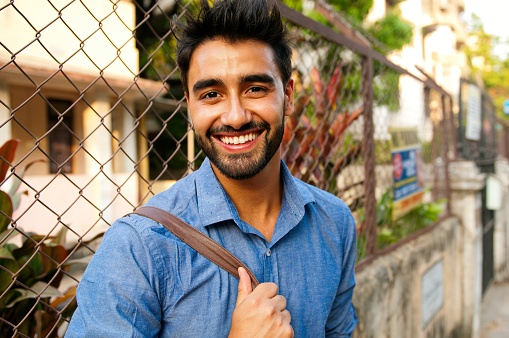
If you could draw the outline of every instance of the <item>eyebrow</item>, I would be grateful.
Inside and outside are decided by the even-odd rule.
[[[247,75],[241,78],[243,83],[248,82],[257,82],[273,84],[275,83],[275,81],[273,77],[269,75],[265,74],[250,74],[252,75]]]
[[[203,79],[205,80],[200,80],[196,82],[193,86],[193,92],[195,93],[200,90],[205,88],[219,85],[223,85],[223,82],[219,79]]]
[[[252,74],[241,77],[241,83],[257,82],[264,83],[273,84],[276,82],[272,76],[265,74]],[[206,79],[197,81],[193,86],[193,93],[199,91],[205,88],[216,86],[224,86],[223,80],[212,78],[210,79]]]

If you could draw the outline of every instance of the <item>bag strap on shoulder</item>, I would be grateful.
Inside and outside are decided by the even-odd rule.
[[[253,288],[260,284],[253,273],[244,263],[222,246],[203,233],[188,224],[176,216],[159,208],[150,206],[143,206],[130,214],[135,214],[143,216],[153,220],[163,225],[177,237],[187,244],[192,248],[205,257],[234,276],[239,279],[238,268],[244,267],[250,276]]]

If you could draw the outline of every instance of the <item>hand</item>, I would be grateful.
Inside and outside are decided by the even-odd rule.
[[[244,268],[239,268],[239,274],[240,276],[236,306],[232,318],[232,326],[230,331],[229,338],[265,337],[278,338],[294,337],[293,329],[290,324],[291,316],[288,310],[286,310],[286,299],[282,296],[277,294],[278,287],[273,283],[263,283],[258,285],[253,291],[250,276]]]

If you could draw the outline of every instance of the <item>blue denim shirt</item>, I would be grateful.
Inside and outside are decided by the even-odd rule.
[[[168,210],[220,243],[245,263],[261,282],[273,282],[278,285],[280,294],[287,298],[287,308],[291,314],[295,337],[350,337],[357,321],[352,301],[356,252],[355,223],[347,206],[338,198],[292,177],[286,165],[281,162],[284,191],[282,206],[272,239],[268,243],[260,232],[241,220],[232,202],[214,175],[209,161],[205,160],[200,169],[179,181],[170,189],[151,198],[147,204]],[[78,307],[72,319],[65,337],[227,337],[236,300],[238,280],[194,251],[158,223],[137,215],[131,215],[118,220],[110,227],[80,282],[77,292]]]

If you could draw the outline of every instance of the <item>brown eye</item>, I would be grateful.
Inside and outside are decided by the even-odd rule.
[[[256,93],[266,92],[267,91],[264,87],[254,86],[249,89],[249,92]]]
[[[218,97],[218,93],[216,92],[209,92],[205,93],[205,94],[201,96],[201,99],[213,99]]]

